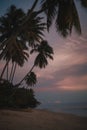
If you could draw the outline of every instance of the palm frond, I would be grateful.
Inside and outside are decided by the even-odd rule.
[[[71,33],[73,26],[74,26],[77,32],[80,33],[81,33],[81,28],[78,14],[76,8],[74,1],[71,1],[73,2],[66,0],[68,1],[63,1],[62,3],[62,0],[59,4],[59,8],[57,17],[56,22],[56,27],[58,32],[59,32],[65,37],[70,33]]]
[[[47,41],[43,40],[41,43],[36,45],[34,49],[31,50],[31,55],[33,52],[37,52],[38,54],[35,60],[34,64],[35,66],[39,66],[41,68],[45,68],[46,67],[48,63],[48,59],[54,60],[53,59],[53,48],[50,46],[49,46]]]
[[[87,8],[87,0],[79,0],[81,1],[81,5],[86,8]]]
[[[57,10],[56,9],[58,5],[59,0],[42,0],[41,5],[42,3],[42,9],[44,10],[46,11],[44,11],[47,17],[47,28],[49,32],[50,25],[51,26],[56,14]]]
[[[35,85],[37,81],[36,74],[33,72],[32,72],[28,75],[27,75],[25,80],[27,85],[30,86],[34,86]]]
[[[48,62],[46,58],[43,54],[39,53],[41,54],[38,54],[34,62],[34,65],[39,67],[40,68],[45,68],[47,66]]]
[[[77,32],[77,33],[81,34],[81,27],[78,14],[75,4],[74,0],[42,0],[42,9],[44,9],[44,11],[47,17],[47,23],[48,31],[50,27],[52,24],[54,20],[55,22],[56,28],[57,32],[58,32],[64,36],[65,38],[69,33],[70,35],[74,26],[75,28]],[[85,4],[86,6],[86,4],[85,0],[81,0],[84,6]]]

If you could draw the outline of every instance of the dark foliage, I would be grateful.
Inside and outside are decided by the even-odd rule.
[[[4,79],[1,83],[0,81],[0,108],[5,108],[9,107],[16,108],[26,108],[31,107],[33,108],[40,104],[36,99],[34,95],[34,91],[31,89],[22,88],[18,88],[12,85],[12,84],[5,80]]]

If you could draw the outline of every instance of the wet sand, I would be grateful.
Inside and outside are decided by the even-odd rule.
[[[87,118],[85,117],[81,117],[70,114],[68,114],[52,112],[45,110],[28,109],[24,109],[26,110],[17,111],[11,110],[0,110],[0,130],[87,130]]]

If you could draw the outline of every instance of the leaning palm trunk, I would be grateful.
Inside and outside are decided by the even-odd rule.
[[[13,73],[14,65],[14,61],[12,64],[10,75],[9,77],[9,81],[11,81],[11,78]]]
[[[0,79],[2,79],[7,66],[9,62],[9,60],[7,60],[5,65],[0,76]]]
[[[28,72],[18,84],[18,85],[22,85],[21,84],[26,78],[28,74],[30,74],[33,69],[34,69],[35,65],[33,65],[29,72]]]
[[[6,76],[8,81],[8,76],[9,66],[9,62],[7,65],[7,71]]]
[[[15,63],[13,73],[11,79],[11,84],[13,82],[14,76],[16,71],[17,63]]]

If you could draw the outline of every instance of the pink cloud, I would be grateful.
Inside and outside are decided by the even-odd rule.
[[[59,91],[57,92],[61,91],[59,92],[64,91],[80,91],[87,90],[87,76],[75,77],[69,76],[71,77],[65,77],[64,80],[59,81],[59,82],[54,83],[54,85],[49,87],[50,86],[44,86],[46,87],[41,86],[43,87],[37,87],[33,89],[37,92],[55,92]]]
[[[60,85],[60,89],[65,90],[72,90],[70,91],[78,90],[76,91],[81,90],[87,90],[87,76],[82,76],[80,77],[67,77],[63,80],[58,83],[58,88]]]

